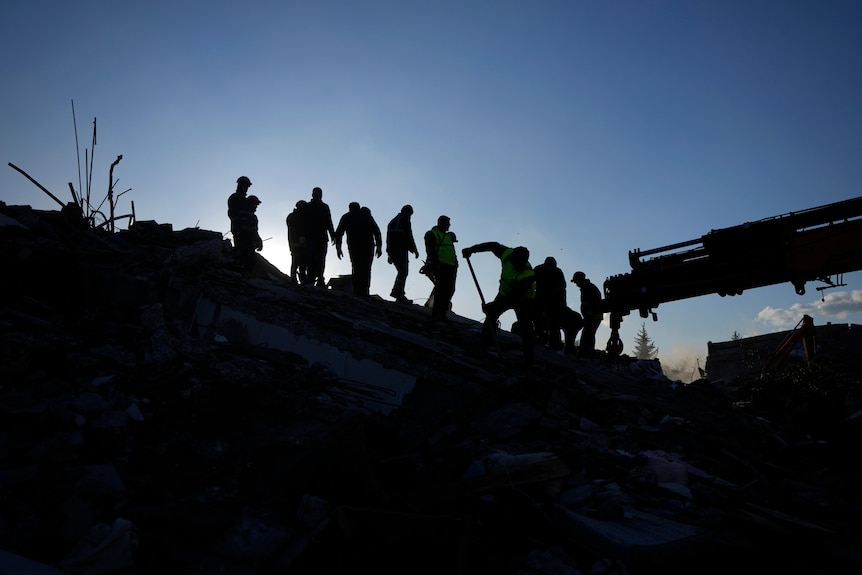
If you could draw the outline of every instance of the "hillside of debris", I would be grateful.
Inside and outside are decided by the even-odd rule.
[[[729,572],[858,573],[862,565],[859,366],[856,357],[831,357],[828,364],[796,364],[768,379],[713,383],[704,378],[686,386],[664,377],[657,362],[605,357],[591,361],[538,349],[534,369],[523,369],[518,339],[502,329],[490,355],[478,349],[479,324],[453,314],[448,328],[432,328],[427,308],[296,285],[261,257],[253,273],[243,274],[234,264],[230,242],[216,232],[141,221],[115,234],[89,227],[75,215],[0,204],[0,255],[4,269],[0,329],[0,573],[258,574],[327,572],[540,574]]]

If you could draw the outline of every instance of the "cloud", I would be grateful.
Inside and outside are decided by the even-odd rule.
[[[851,314],[862,313],[862,290],[854,290],[852,291],[832,292],[821,299],[810,303],[794,304],[788,309],[778,309],[767,306],[757,314],[756,321],[766,324],[777,329],[789,329],[795,326],[804,314],[814,317],[842,320],[846,320]]]
[[[825,296],[823,301],[817,302],[813,305],[818,313],[825,316],[834,317],[838,319],[845,319],[851,314],[862,312],[862,290],[855,290],[848,292],[834,292]]]

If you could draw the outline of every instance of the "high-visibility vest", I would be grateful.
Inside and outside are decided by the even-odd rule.
[[[522,280],[531,277],[535,277],[535,274],[528,262],[526,269],[520,271],[516,270],[510,260],[510,256],[514,250],[511,247],[501,254],[502,269],[499,284],[499,293],[504,296],[508,295],[516,284]],[[530,289],[523,295],[523,299],[535,299],[536,286],[534,281],[531,285]]]
[[[439,263],[456,266],[457,264],[457,258],[453,240],[451,234],[442,231],[435,226],[431,230],[435,237],[436,243],[436,248],[437,260]]]

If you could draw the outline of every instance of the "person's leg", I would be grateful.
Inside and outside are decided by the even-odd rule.
[[[307,248],[302,248],[297,251],[297,255],[298,283],[304,285],[308,283],[308,265]]]
[[[319,287],[325,287],[325,267],[326,257],[328,246],[328,244],[325,239],[323,243],[319,249],[318,258],[318,272],[315,284]]]
[[[540,305],[537,305],[537,310],[534,316],[533,324],[536,340],[537,343],[541,345],[548,343],[548,322],[544,307]]]
[[[399,254],[392,258],[392,262],[396,270],[396,276],[390,296],[396,298],[396,299],[405,297],[405,289],[409,266],[408,254],[406,252],[403,256]]]
[[[373,247],[367,249],[363,247],[359,248],[354,248],[350,255],[352,264],[354,295],[364,297],[369,295],[370,285],[370,275],[371,263],[373,252]]]
[[[531,367],[534,361],[535,334],[533,329],[534,309],[532,300],[523,300],[514,309],[518,323],[522,326],[520,333],[522,341],[522,347],[525,364]]]
[[[585,320],[585,324],[582,333],[579,348],[579,354],[581,357],[590,358],[594,357],[595,345],[595,334],[601,322],[600,320]]]
[[[370,294],[371,273],[374,260],[374,244],[369,244],[367,251],[367,258],[364,264],[364,274],[363,278],[364,284],[364,295],[369,296]]]
[[[361,275],[361,281],[362,287],[361,296],[370,296],[370,279],[372,262],[370,258],[366,261],[361,262],[361,268],[359,271]]]
[[[484,309],[485,315],[485,319],[482,325],[482,330],[480,336],[480,346],[484,348],[488,346],[491,342],[496,333],[499,317],[510,308],[495,299],[487,304]],[[532,330],[532,326],[528,329]]]
[[[573,355],[577,355],[578,351],[576,343],[578,334],[584,326],[583,318],[579,313],[566,306],[563,310],[563,329],[565,333],[565,342],[564,353]]]
[[[439,265],[435,280],[435,284],[434,303],[432,309],[432,319],[445,320],[447,316],[455,288],[456,270],[455,266],[445,265]]]
[[[297,256],[295,251],[291,249],[291,256],[290,271],[289,275],[293,283],[299,283],[298,274],[298,269],[299,269]]]
[[[314,286],[321,275],[320,264],[321,257],[320,253],[321,249],[317,243],[310,240],[307,249],[307,275],[308,283]]]
[[[561,335],[561,315],[562,311],[558,308],[551,307],[546,312],[546,318],[548,334],[547,339],[548,348],[552,350],[559,350],[563,349],[563,345]]]
[[[251,272],[254,268],[255,262],[255,252],[253,246],[243,246],[240,251],[240,264],[242,269],[247,272]]]

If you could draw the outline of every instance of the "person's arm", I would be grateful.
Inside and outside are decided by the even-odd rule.
[[[335,231],[333,227],[333,223],[331,215],[331,211],[328,205],[325,205],[324,214],[324,223],[326,227],[326,231],[332,240],[333,244],[335,243]]]
[[[419,254],[413,233],[411,220],[407,220],[406,224],[405,229],[406,236],[408,240],[408,251],[414,253],[416,259],[419,257]]]
[[[381,231],[378,225],[373,218],[371,221],[373,227],[373,231],[374,237],[376,244],[376,256],[379,258],[382,254],[382,236]]]
[[[462,252],[463,257],[468,258],[474,253],[491,251],[498,257],[500,257],[507,247],[497,242],[484,242],[463,249]]]
[[[338,259],[342,259],[343,255],[342,246],[342,239],[346,229],[347,219],[347,214],[345,214],[340,220],[337,228],[331,234],[332,239],[332,243],[335,245]]]

